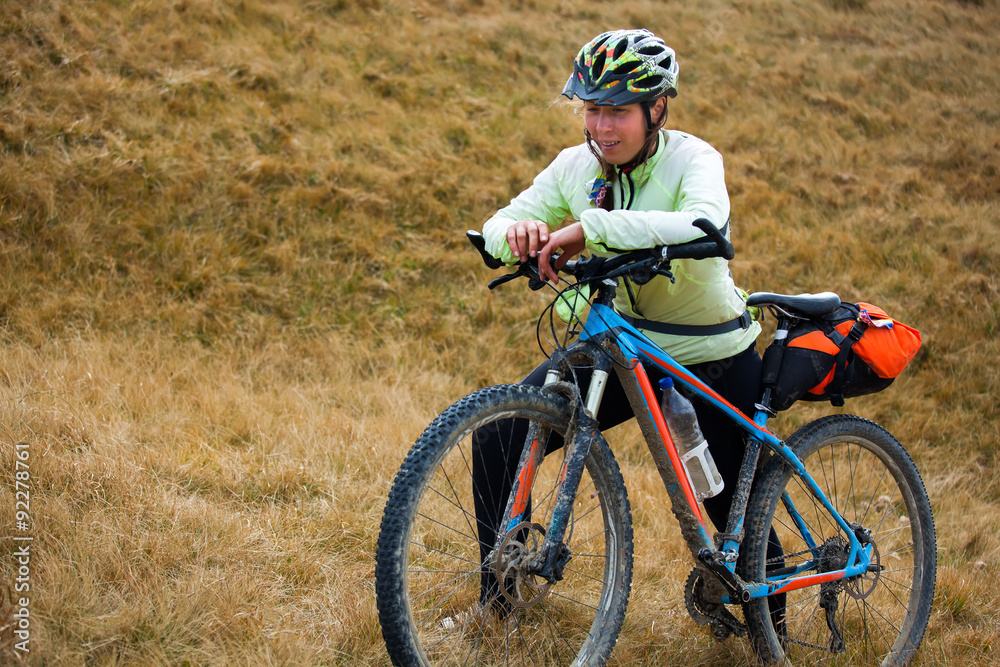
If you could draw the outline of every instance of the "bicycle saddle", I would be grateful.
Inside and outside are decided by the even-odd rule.
[[[757,292],[748,297],[746,303],[748,307],[754,307],[774,306],[792,315],[811,317],[822,316],[833,312],[841,305],[841,298],[834,292],[825,292],[817,294],[786,295],[766,292]]]

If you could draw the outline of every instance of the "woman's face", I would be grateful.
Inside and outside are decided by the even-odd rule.
[[[584,107],[585,124],[590,134],[597,143],[606,160],[613,165],[627,164],[634,159],[644,144],[647,133],[646,117],[640,103],[619,106],[598,105],[587,100]],[[658,119],[666,102],[661,98],[653,105],[651,112],[653,119]]]

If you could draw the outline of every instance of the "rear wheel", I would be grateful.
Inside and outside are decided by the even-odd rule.
[[[833,415],[805,425],[786,442],[845,521],[869,536],[874,569],[861,576],[785,592],[782,608],[775,604],[782,596],[753,600],[744,611],[757,655],[766,663],[777,663],[787,659],[794,665],[828,664],[849,665],[906,665],[912,660],[922,640],[930,614],[936,575],[936,540],[931,509],[922,480],[908,453],[891,434],[873,422],[849,415]],[[807,574],[843,569],[847,560],[847,537],[827,511],[786,464],[775,457],[762,472],[747,510],[745,558],[741,561],[742,575],[753,582],[783,576],[793,567],[803,568]],[[778,535],[784,557],[767,559],[767,537],[772,526]],[[804,539],[805,528],[811,536],[812,545]]]
[[[571,554],[560,581],[553,585],[532,575],[528,565],[540,546],[549,523],[563,457],[560,450],[544,458],[531,488],[531,517],[507,532],[489,564],[482,566],[472,481],[473,434],[483,429],[501,429],[512,417],[531,421],[544,433],[563,434],[571,418],[570,401],[543,389],[519,385],[506,385],[477,391],[446,410],[423,433],[406,458],[390,492],[381,527],[376,558],[376,589],[379,618],[389,654],[395,665],[486,665],[527,664],[550,665],[603,665],[614,646],[624,617],[630,586],[633,547],[630,510],[621,473],[604,439],[594,439],[565,540]],[[489,596],[482,595],[482,567],[487,567],[503,585]],[[513,443],[518,452],[524,443]]]

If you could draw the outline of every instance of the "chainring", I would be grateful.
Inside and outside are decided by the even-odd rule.
[[[702,577],[702,573],[696,566],[688,576],[685,585],[684,599],[687,610],[692,619],[701,624],[710,626],[714,637],[721,642],[733,634],[741,637],[746,635],[746,626],[727,610],[725,605],[705,600],[705,583]]]

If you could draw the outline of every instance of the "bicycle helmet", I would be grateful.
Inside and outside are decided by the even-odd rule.
[[[646,29],[609,31],[598,35],[581,49],[574,62],[574,70],[561,93],[572,100],[574,96],[603,105],[620,106],[640,102],[651,102],[665,95],[676,97],[678,70],[675,52],[660,39]]]

